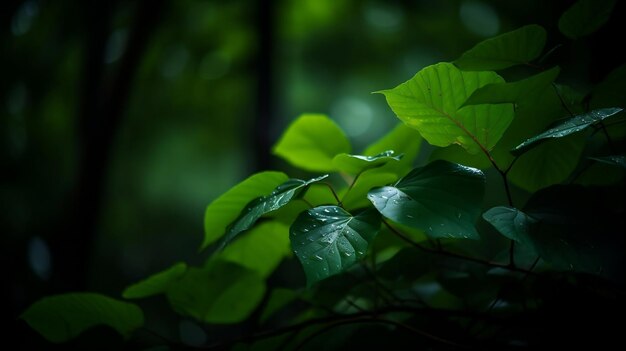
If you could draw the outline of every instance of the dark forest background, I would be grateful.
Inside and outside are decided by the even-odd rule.
[[[381,96],[372,96],[370,92],[398,85],[428,64],[453,60],[480,40],[535,22],[549,30],[547,49],[567,41],[557,30],[558,17],[573,1],[375,1],[297,0],[255,1],[135,0],[87,1],[5,0],[0,3],[0,166],[0,255],[4,272],[2,293],[3,315],[12,327],[4,331],[21,340],[38,337],[16,317],[31,303],[44,295],[72,291],[96,291],[117,297],[126,285],[181,260],[201,262],[207,254],[194,255],[203,237],[203,214],[208,203],[254,171],[289,167],[270,155],[271,147],[287,124],[302,112],[328,113],[349,135],[357,146],[362,146],[388,131],[397,121]],[[621,34],[624,2],[618,2],[611,21],[590,39],[582,39],[558,48],[553,55],[563,64],[562,80],[583,92],[624,61]]]

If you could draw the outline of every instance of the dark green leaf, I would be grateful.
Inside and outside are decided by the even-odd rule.
[[[581,134],[574,134],[562,138],[550,139],[520,156],[511,170],[508,174],[509,180],[516,185],[530,192],[533,192],[551,185],[558,184],[566,180],[575,169],[578,164],[585,145],[585,135]]]
[[[344,133],[334,121],[324,115],[307,114],[301,116],[292,123],[287,129],[274,147],[273,152],[294,166],[306,170],[316,172],[329,172],[337,170],[332,161],[336,154],[351,152],[351,145]]]
[[[557,269],[579,271],[603,275],[615,279],[623,279],[624,221],[624,204],[620,189],[612,188],[588,188],[576,185],[556,185],[539,191],[533,195],[524,208],[524,212],[538,221],[530,232],[533,245],[544,260]]]
[[[479,215],[485,186],[485,176],[480,170],[444,161],[435,161],[424,167],[417,168],[412,171],[395,185],[372,189],[367,196],[382,215],[396,222],[425,231],[427,235],[437,238],[447,237],[454,238],[470,238],[475,239],[479,237],[474,225]]]
[[[594,110],[568,119],[556,126],[540,134],[528,139],[513,149],[511,152],[515,155],[521,154],[530,148],[537,145],[538,143],[550,138],[559,138],[584,130],[593,124],[601,121],[621,111],[621,108],[606,108],[604,109]]]
[[[281,288],[277,288],[272,290],[264,310],[260,318],[261,322],[265,321],[269,318],[275,313],[293,301],[299,296],[297,294],[294,290]]]
[[[373,156],[355,155],[346,154],[344,153],[336,155],[333,159],[333,163],[338,170],[351,174],[358,174],[366,170],[380,167],[389,162],[398,162],[403,156],[402,154],[396,155],[393,150],[387,150]]]
[[[556,78],[561,70],[558,66],[554,68],[522,80],[514,82],[498,83],[494,83],[486,85],[474,91],[464,104],[464,106],[470,105],[487,104],[514,103],[518,103],[529,95],[536,94],[540,94],[544,88],[552,83]]]
[[[492,208],[483,214],[483,218],[497,229],[503,236],[533,248],[535,248],[529,236],[532,227],[537,221],[521,211],[515,208],[502,206]]]
[[[245,235],[214,255],[211,260],[217,259],[235,263],[257,272],[261,276],[265,278],[269,276],[283,259],[291,253],[289,242],[289,232],[288,225],[277,221],[268,221],[255,226]]]
[[[234,221],[249,202],[257,197],[265,195],[287,180],[288,176],[281,172],[266,171],[252,175],[242,182],[236,185],[211,203],[206,210],[204,222],[205,234],[204,240],[200,248],[203,249],[224,235],[229,224]]]
[[[616,167],[626,168],[626,155],[610,155],[612,156],[598,157],[590,157],[590,159],[596,160],[596,161],[611,165],[618,166]]]
[[[471,49],[467,51],[458,59],[453,63],[463,70],[473,70],[477,71],[498,70],[521,64],[527,64],[539,56],[545,44],[546,38],[546,32],[541,26],[535,25],[528,25],[512,31],[502,34],[479,43]]]
[[[189,267],[184,276],[175,284],[170,287],[167,292],[167,297],[174,310],[180,314],[193,317],[199,321],[207,323],[236,323],[245,320],[254,310],[262,300],[266,288],[264,280],[258,273],[235,263],[218,260],[214,260],[203,268]]]
[[[369,146],[364,150],[363,154],[372,156],[388,150],[393,150],[404,155],[400,161],[389,163],[385,165],[383,171],[397,174],[399,176],[405,175],[409,170],[413,168],[413,163],[419,152],[422,143],[422,139],[419,133],[414,129],[409,127],[403,123],[398,123],[395,128],[378,140]]]
[[[513,109],[511,104],[461,106],[476,89],[490,83],[500,83],[504,80],[493,72],[463,72],[450,63],[440,63],[435,65],[424,68],[408,81],[390,90],[381,91],[385,96],[389,105],[400,120],[419,131],[422,136],[432,145],[443,147],[453,144],[459,144],[471,154],[475,154],[494,147],[513,119]]]
[[[248,204],[237,219],[232,223],[224,237],[221,247],[222,248],[231,242],[237,235],[253,226],[259,218],[268,213],[276,210],[284,206],[288,203],[306,187],[315,182],[325,179],[328,175],[324,175],[306,181],[298,179],[290,179],[277,187],[269,195],[260,197],[253,200]]]
[[[49,341],[57,343],[64,342],[77,336],[86,330],[99,325],[109,326],[127,338],[136,329],[143,326],[144,318],[142,310],[134,304],[121,301],[96,293],[70,293],[43,298],[31,305],[20,317]]]
[[[615,0],[579,0],[563,13],[558,23],[559,29],[563,34],[572,39],[576,39],[585,36],[594,32],[609,20],[612,11],[615,4]]]
[[[132,299],[143,298],[158,294],[163,293],[167,290],[169,286],[179,279],[185,272],[187,268],[186,264],[181,262],[176,264],[164,271],[155,274],[145,279],[126,288],[122,294],[123,297],[127,299]]]
[[[366,254],[370,242],[378,233],[380,226],[380,216],[374,211],[366,211],[354,216],[337,206],[320,206],[302,213],[293,224],[290,229],[290,237],[292,248],[304,268],[309,286],[321,280],[344,271],[355,263]]]

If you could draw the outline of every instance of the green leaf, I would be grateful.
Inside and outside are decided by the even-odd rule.
[[[413,164],[419,152],[422,141],[420,134],[414,129],[409,127],[403,123],[399,123],[391,131],[369,146],[364,150],[363,154],[371,156],[379,154],[387,150],[393,150],[404,155],[400,161],[386,164],[381,171],[394,173],[401,176],[405,175],[409,170],[413,168]]]
[[[485,176],[480,170],[444,161],[435,161],[424,167],[417,168],[412,171],[395,185],[372,189],[367,196],[382,215],[396,222],[415,228],[424,230],[427,235],[436,238],[448,237],[453,238],[465,238],[478,239],[479,237],[474,225],[480,213],[481,204],[485,186]]]
[[[532,196],[524,208],[524,212],[539,222],[530,232],[530,239],[542,258],[556,269],[579,271],[602,275],[612,279],[623,280],[624,249],[623,228],[624,202],[619,188],[585,187],[577,185],[556,185],[539,191]]]
[[[380,230],[380,216],[374,211],[366,211],[354,216],[338,206],[320,206],[302,213],[293,224],[290,229],[290,238],[293,251],[301,262],[307,277],[307,282],[309,286],[321,280],[344,271],[355,263],[366,254],[369,244]]]
[[[256,271],[262,277],[266,278],[272,273],[283,259],[291,253],[289,242],[289,232],[288,225],[277,221],[265,222],[253,227],[246,235],[229,245],[222,251],[215,254],[210,260],[216,259],[236,263],[251,270]]]
[[[622,168],[626,168],[626,155],[610,155],[612,156],[596,157],[590,157],[590,159],[607,164],[615,166]]]
[[[558,25],[559,29],[563,34],[571,39],[576,39],[593,33],[609,20],[612,11],[615,4],[615,0],[580,0],[575,3],[567,10],[563,14],[559,20]]]
[[[288,176],[281,172],[268,171],[255,174],[235,186],[215,200],[207,207],[204,220],[205,236],[200,249],[203,249],[224,235],[229,224],[236,219],[247,204],[254,199],[270,192],[279,185],[287,181]]]
[[[397,162],[404,156],[401,154],[394,156],[395,152],[392,150],[387,150],[373,156],[355,155],[346,154],[344,153],[336,155],[333,160],[333,163],[338,170],[351,174],[358,174],[366,170],[380,167],[389,162]]]
[[[264,280],[258,273],[235,263],[219,260],[215,260],[203,268],[189,267],[184,276],[175,284],[170,287],[167,292],[167,297],[172,307],[177,313],[195,318],[199,321],[206,323],[227,324],[240,322],[246,319],[256,308],[262,299],[266,288]]]
[[[555,67],[551,69],[525,79],[516,82],[496,83],[488,84],[474,91],[464,104],[464,106],[472,105],[487,104],[514,103],[518,103],[524,99],[529,95],[536,94],[540,94],[543,89],[554,81],[560,72],[560,67]]]
[[[342,153],[351,153],[351,145],[344,133],[336,123],[328,117],[324,115],[310,114],[305,114],[296,119],[287,129],[275,146],[273,150],[274,154],[284,159],[294,166],[308,171],[319,172],[329,172],[337,170],[332,161],[335,155]]]
[[[155,274],[145,279],[126,288],[122,294],[123,297],[127,299],[135,299],[147,297],[165,292],[171,284],[178,280],[187,270],[187,265],[182,262],[176,264],[164,271]]]
[[[516,208],[501,206],[492,208],[483,214],[483,218],[495,228],[504,236],[512,240],[516,241],[529,247],[534,249],[534,246],[529,236],[532,226],[536,224],[537,220],[529,216]]]
[[[606,108],[592,111],[572,117],[552,128],[540,134],[528,139],[510,151],[515,155],[520,155],[530,148],[535,146],[546,139],[553,138],[560,138],[583,130],[594,124],[622,111],[622,108]]]
[[[557,184],[565,181],[568,177],[576,168],[580,160],[581,155],[585,146],[585,135],[581,134],[574,134],[563,138],[551,139],[541,144],[537,147],[521,155],[507,175],[510,181],[514,184],[530,192],[533,192],[551,185]]]
[[[70,293],[43,298],[31,305],[20,317],[50,342],[59,343],[64,342],[74,338],[86,330],[99,325],[110,326],[126,338],[136,329],[143,326],[144,318],[142,310],[134,304],[121,301],[97,293]]]
[[[281,288],[273,289],[270,295],[265,308],[260,318],[260,322],[264,322],[278,311],[293,301],[298,297],[297,293],[294,290]]]
[[[470,95],[477,89],[489,83],[502,83],[503,79],[493,72],[463,72],[450,63],[440,63],[425,68],[419,72],[410,80],[390,90],[381,91],[385,96],[389,105],[397,116],[410,127],[417,129],[424,138],[432,145],[443,147],[453,144],[459,144],[472,154],[491,149],[498,141],[513,119],[513,109],[511,104],[466,106],[461,107]]]
[[[220,247],[223,248],[231,242],[237,235],[253,226],[259,218],[268,213],[276,210],[286,205],[306,187],[315,182],[325,179],[329,175],[325,175],[305,181],[298,179],[290,179],[285,182],[274,189],[269,195],[256,198],[246,205],[240,215],[230,226],[224,238]]]
[[[520,28],[483,41],[479,43],[471,49],[467,51],[458,59],[453,63],[462,70],[482,71],[498,70],[521,64],[527,64],[538,57],[541,53],[546,41],[546,32],[541,26],[532,24]]]

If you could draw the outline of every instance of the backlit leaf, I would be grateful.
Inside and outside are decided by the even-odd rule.
[[[432,145],[443,147],[453,144],[459,144],[472,154],[492,149],[510,124],[513,118],[513,109],[511,104],[462,106],[470,95],[477,89],[491,83],[503,83],[503,79],[493,72],[465,72],[448,63],[441,63],[424,68],[408,81],[392,89],[381,91],[385,96],[389,105],[400,120],[409,126],[417,130]]]

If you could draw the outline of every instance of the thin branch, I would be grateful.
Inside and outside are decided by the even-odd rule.
[[[338,205],[338,206],[342,206],[342,203],[340,199],[334,189],[329,183],[325,182],[322,182],[318,184],[320,184],[324,185],[329,188],[332,194],[336,200]]]
[[[555,83],[551,83],[551,84],[554,90],[560,101],[563,108],[567,111],[571,118],[575,116],[573,112],[572,112],[567,104],[564,100],[557,87]]]
[[[353,188],[360,176],[363,172],[359,172],[354,178],[350,184],[346,192],[342,198],[341,201],[341,203]]]
[[[387,221],[383,219],[383,222],[390,230],[393,233],[401,239],[409,244],[414,247],[422,251],[431,253],[438,254],[463,260],[476,263],[483,265],[494,268],[502,268],[511,271],[525,273],[531,275],[535,275],[537,274],[528,270],[507,264],[503,264],[469,256],[467,256],[448,251],[431,249],[424,246],[412,240],[407,236],[399,231],[388,223]]]

